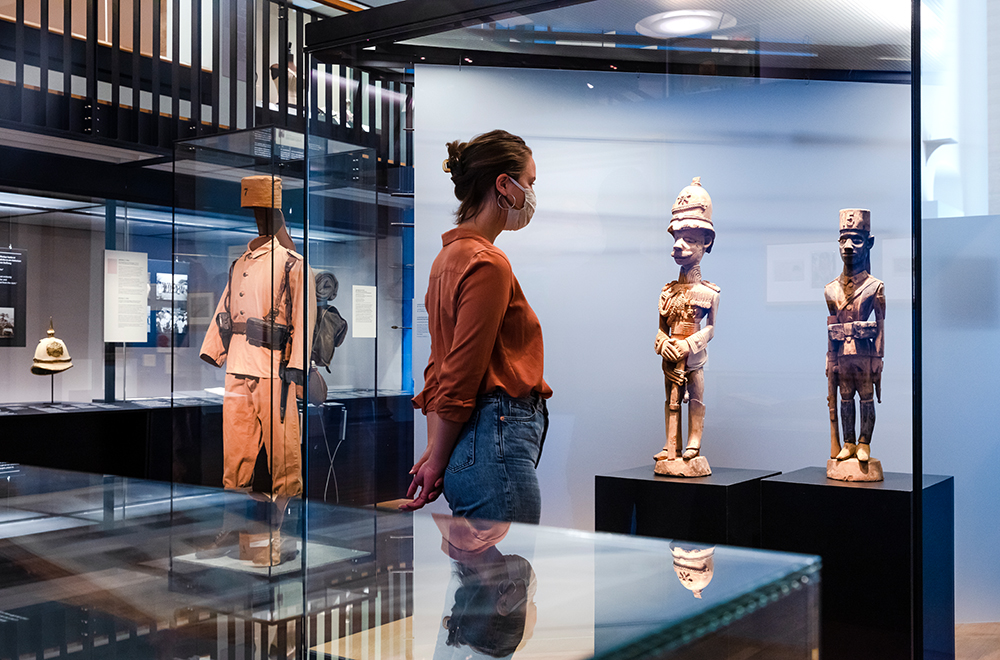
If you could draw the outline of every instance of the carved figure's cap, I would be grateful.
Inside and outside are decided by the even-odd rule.
[[[281,208],[282,204],[281,192],[282,188],[282,181],[280,177],[265,175],[254,175],[241,178],[241,207]]]
[[[843,209],[839,211],[840,227],[840,231],[861,231],[870,233],[870,218],[871,212],[867,209]]]
[[[686,547],[671,542],[670,546],[673,559],[673,568],[678,578],[684,587],[691,591],[696,598],[702,598],[701,594],[711,581],[714,575],[714,554],[715,546],[699,546],[692,544]]]
[[[710,232],[714,240],[715,233],[712,218],[712,201],[707,191],[701,186],[700,177],[694,177],[691,184],[681,190],[672,207],[672,216],[667,230],[672,234],[676,229],[689,228],[705,229]]]
[[[50,326],[47,332],[47,337],[40,340],[35,352],[31,373],[38,375],[47,375],[63,371],[72,367],[72,362],[65,343],[56,337],[51,317]]]

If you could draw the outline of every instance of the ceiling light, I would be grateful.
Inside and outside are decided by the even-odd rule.
[[[593,89],[594,87],[594,85],[590,83],[587,83],[587,87],[590,89]]]
[[[656,38],[670,38],[704,33],[732,27],[737,23],[734,16],[714,10],[678,10],[651,15],[643,19],[636,24],[636,31],[643,35]]]

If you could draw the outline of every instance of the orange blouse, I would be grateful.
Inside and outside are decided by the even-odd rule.
[[[475,408],[477,396],[499,389],[516,398],[526,397],[535,392],[547,399],[553,392],[543,378],[543,343],[540,323],[527,301],[504,252],[472,229],[461,225],[442,235],[443,248],[432,265],[425,301],[432,343],[430,360],[424,372],[425,387],[413,400],[413,405],[425,413],[435,412],[443,419],[460,423],[467,421]]]

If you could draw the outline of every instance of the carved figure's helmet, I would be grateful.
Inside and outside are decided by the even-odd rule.
[[[712,218],[712,203],[711,198],[707,191],[701,186],[700,177],[694,177],[691,184],[681,190],[672,207],[672,216],[667,229],[672,235],[677,229],[692,228],[707,230],[714,244],[715,234]],[[711,252],[711,244],[706,251]]]
[[[840,224],[839,225],[840,231],[856,231],[870,233],[871,226],[870,219],[871,212],[867,209],[842,209],[839,213]]]
[[[35,352],[31,373],[38,375],[49,375],[63,371],[72,367],[72,362],[65,343],[61,340],[55,337],[54,327],[50,318],[50,326],[47,332],[47,337],[40,340]]]
[[[712,580],[714,573],[714,554],[715,546],[705,546],[693,544],[683,544],[671,543],[670,547],[673,558],[673,567],[676,575],[684,587],[692,592],[696,598],[702,598],[702,592]]]

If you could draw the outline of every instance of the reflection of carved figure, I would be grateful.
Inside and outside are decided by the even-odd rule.
[[[840,252],[844,265],[843,274],[825,286],[825,297],[828,307],[828,346],[826,366],[831,427],[831,461],[827,476],[843,480],[880,481],[882,477],[880,464],[870,457],[870,444],[875,423],[875,398],[881,398],[881,378],[884,350],[884,322],[886,306],[883,283],[870,275],[870,252],[875,239],[870,234],[870,211],[861,209],[845,209],[840,211]],[[844,446],[840,446],[837,422],[837,390],[840,395],[839,408],[842,419]],[[860,427],[857,436],[855,429],[856,422],[855,395],[859,397]],[[856,458],[856,463],[835,465]]]
[[[714,575],[714,554],[715,546],[708,546],[685,542],[671,542],[670,546],[673,559],[673,566],[675,573],[683,586],[692,592],[695,598],[701,599],[703,591],[711,581]]]
[[[664,286],[659,300],[659,327],[654,346],[656,353],[662,357],[666,394],[665,411],[666,443],[662,451],[655,455],[657,473],[678,476],[702,476],[711,473],[707,460],[699,455],[705,416],[703,367],[707,360],[707,345],[714,335],[715,318],[719,301],[720,287],[701,279],[700,263],[704,254],[711,251],[715,239],[711,199],[696,177],[690,186],[683,189],[674,204],[668,230],[675,240],[671,256],[680,267],[679,279]],[[688,427],[687,444],[681,457],[681,401],[688,401]]]

